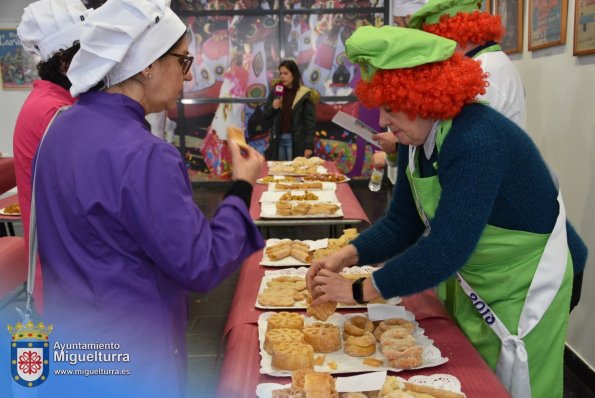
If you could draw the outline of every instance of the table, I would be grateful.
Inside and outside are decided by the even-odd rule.
[[[14,163],[14,158],[10,157],[0,157],[0,195],[16,186],[15,168]]]
[[[258,265],[263,253],[258,251],[246,260],[241,270],[227,323],[224,329],[224,336],[227,340],[216,396],[221,398],[232,397],[254,397],[256,386],[260,383],[272,382],[284,384],[291,383],[290,379],[259,374],[260,361],[257,320],[262,311],[254,307],[261,279],[264,274],[265,268]],[[510,397],[507,391],[447,313],[432,291],[429,291],[403,298],[405,307],[416,315],[416,319],[445,357],[450,361],[437,367],[401,372],[397,374],[407,378],[416,374],[426,375],[445,373],[456,376],[462,384],[462,390],[468,398],[481,397]]]
[[[14,232],[13,222],[21,221],[21,215],[16,216],[12,216],[0,214],[0,236],[10,235],[15,237],[15,230]],[[0,199],[0,209],[1,209],[11,204],[19,203],[18,198],[18,194],[13,194],[4,198]]]
[[[342,226],[348,228],[365,222],[370,224],[370,221],[350,187],[347,183],[338,183],[336,193],[344,214],[343,218],[315,218],[293,219],[264,219],[260,218],[261,210],[260,200],[262,193],[269,189],[267,184],[254,184],[250,209],[250,214],[256,225],[263,230],[265,237],[269,238],[269,228],[274,227],[325,225],[330,227],[330,237],[338,237],[337,227]],[[325,166],[330,173],[337,173],[335,163],[326,161]],[[265,168],[261,177],[268,175],[268,168]]]

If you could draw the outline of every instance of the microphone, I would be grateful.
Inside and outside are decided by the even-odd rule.
[[[274,95],[277,97],[282,97],[284,94],[284,89],[285,89],[283,85],[279,83],[275,87]]]

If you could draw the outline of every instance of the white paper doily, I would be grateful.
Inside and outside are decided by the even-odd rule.
[[[407,380],[397,376],[398,379],[402,381],[407,381],[414,384],[423,385],[454,392],[459,393],[465,396],[465,394],[460,390],[462,389],[460,381],[454,376],[447,374],[435,374],[427,376],[413,376]],[[274,390],[292,387],[291,384],[267,383],[262,383],[257,385],[256,390],[256,396],[259,398],[271,398],[273,389]]]
[[[315,365],[313,370],[334,374],[388,370],[396,372],[403,371],[400,369],[384,366],[374,367],[363,364],[363,358],[359,357],[352,357],[346,354],[342,348],[337,351],[325,354],[315,353],[315,357],[325,355],[325,362],[322,366]],[[424,330],[418,326],[416,321],[416,327],[413,334],[417,344],[423,347],[422,358],[422,365],[413,369],[418,369],[437,366],[442,364],[448,362],[448,358],[442,357],[440,350],[433,345],[433,341],[426,336]],[[292,372],[274,369],[271,364],[271,355],[264,350],[264,340],[266,332],[268,318],[277,312],[265,312],[260,315],[258,322],[259,338],[261,361],[260,373],[278,377],[283,377],[290,376]],[[352,316],[361,315],[365,316],[365,313],[349,314],[344,315],[335,313],[325,322],[339,326],[342,334],[342,326],[345,320]],[[379,342],[377,343],[377,350],[371,357],[382,360],[386,365],[387,361],[380,350]],[[312,317],[305,317],[305,325],[311,324],[318,321]],[[338,369],[331,369],[328,365],[328,361],[333,361],[338,365]],[[412,313],[406,311],[409,317],[415,317]]]

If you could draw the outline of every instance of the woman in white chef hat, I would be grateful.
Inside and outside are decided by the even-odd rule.
[[[179,397],[185,393],[186,354],[184,333],[187,325],[187,290],[207,291],[233,273],[249,255],[262,248],[263,239],[248,213],[252,188],[264,162],[263,157],[250,147],[242,155],[236,142],[229,143],[232,160],[233,182],[212,219],[208,220],[196,206],[184,162],[176,148],[151,134],[144,120],[145,114],[173,108],[185,82],[192,78],[190,67],[193,59],[188,53],[189,41],[184,23],[171,11],[166,0],[109,0],[86,20],[80,39],[80,48],[68,71],[72,96],[79,96],[77,103],[57,117],[45,136],[37,155],[35,183],[39,252],[44,264],[46,319],[54,324],[54,339],[59,341],[118,343],[120,348],[99,350],[106,354],[128,354],[128,357],[108,356],[109,360],[83,366],[108,368],[120,372],[130,370],[130,374],[104,375],[79,381],[59,380],[71,389],[73,383],[79,383],[87,397]],[[54,360],[52,367],[70,369],[73,365]],[[51,377],[45,384],[56,382],[57,377]],[[88,383],[98,384],[88,389]]]
[[[40,140],[54,114],[62,107],[73,104],[75,100],[69,92],[71,84],[66,75],[69,64],[79,48],[79,39],[83,23],[91,12],[80,0],[41,0],[31,4],[25,8],[21,21],[17,28],[17,33],[25,50],[40,58],[37,68],[39,79],[34,82],[32,90],[20,111],[16,122],[13,139],[13,147],[17,187],[23,222],[25,240],[28,246],[31,199],[31,163]],[[35,286],[34,295],[37,312],[43,312],[42,276],[39,261],[35,275]]]

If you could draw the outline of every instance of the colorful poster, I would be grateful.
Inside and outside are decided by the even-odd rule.
[[[38,60],[32,55],[26,52],[21,45],[15,29],[0,29],[0,76],[3,89],[28,89],[32,87],[32,83],[37,77],[36,65]]]

